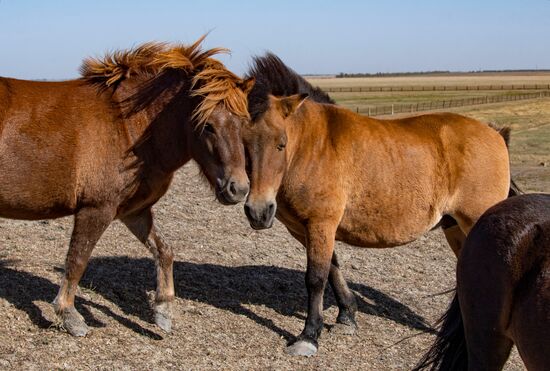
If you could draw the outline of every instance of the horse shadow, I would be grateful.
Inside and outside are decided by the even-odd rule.
[[[276,325],[270,319],[261,317],[242,304],[261,305],[272,309],[280,314],[305,319],[303,314],[306,310],[306,295],[303,271],[273,266],[253,265],[232,267],[213,264],[204,264],[176,261],[174,265],[174,278],[176,294],[180,298],[207,304],[220,309],[244,316],[280,335],[288,341],[294,338],[292,334]],[[134,315],[146,322],[150,322],[152,318],[147,291],[155,290],[155,264],[150,258],[100,257],[91,260],[79,286],[93,291],[114,304],[127,315]],[[52,323],[44,318],[40,309],[33,302],[37,300],[52,302],[59,286],[46,279],[10,268],[0,260],[0,296],[28,314],[30,319],[39,327],[44,328],[50,327]],[[390,320],[413,329],[434,333],[433,329],[425,319],[400,302],[378,290],[362,284],[350,282],[349,287],[357,293],[358,308],[361,312]],[[107,307],[79,297],[75,303],[89,325],[99,327],[105,325],[95,319],[86,306],[96,308],[136,332],[159,340],[160,335],[142,327],[137,323],[113,312]],[[325,294],[325,309],[337,304],[331,292],[327,290]]]
[[[16,265],[17,261],[4,259],[0,259],[0,297],[3,298],[19,310],[26,312],[33,324],[42,329],[47,329],[58,326],[58,323],[51,320],[46,317],[41,309],[35,302],[39,301],[50,303],[53,301],[59,289],[58,284],[54,284],[49,280],[39,276],[10,267]],[[97,319],[88,308],[94,308],[114,319],[126,327],[136,332],[154,339],[159,340],[163,337],[143,327],[130,319],[113,312],[111,309],[104,305],[77,296],[75,300],[75,306],[82,315],[89,326],[94,327],[105,327],[105,324]]]
[[[305,319],[302,313],[306,311],[307,297],[303,271],[274,266],[252,265],[231,267],[213,264],[203,264],[181,261],[175,261],[174,266],[174,278],[176,297],[202,303],[246,317],[284,337],[290,341],[294,336],[271,321],[256,314],[243,304],[261,305],[270,308],[280,314]],[[123,312],[138,316],[145,321],[150,321],[152,317],[148,304],[147,291],[155,290],[155,266],[153,260],[146,258],[114,257],[100,257],[92,260],[80,285],[91,288],[119,306]],[[378,290],[360,283],[349,282],[349,287],[357,293],[358,310],[366,314],[382,317],[413,329],[433,333],[433,329],[425,319],[400,302]],[[337,305],[331,290],[326,290],[324,303],[325,309]]]

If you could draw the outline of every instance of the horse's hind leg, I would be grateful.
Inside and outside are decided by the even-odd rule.
[[[520,281],[521,283],[515,287],[515,297],[509,329],[519,352],[528,370],[550,370],[550,268],[550,260],[546,265],[542,264],[527,272]],[[531,244],[530,248],[543,250],[543,241],[538,241]]]
[[[136,214],[126,217],[122,220],[128,228],[151,252],[155,259],[157,283],[155,302],[154,307],[155,322],[163,331],[170,332],[172,324],[171,317],[172,304],[174,299],[173,264],[173,252],[170,246],[164,243],[160,233],[156,230],[151,209],[148,208]]]
[[[506,330],[511,313],[513,288],[506,276],[506,272],[496,256],[496,249],[489,249],[471,243],[462,255],[457,266],[457,290],[463,321],[468,357],[468,370],[501,370],[509,356],[513,343],[506,335]]]
[[[466,236],[462,230],[458,226],[451,227],[443,230],[445,236],[447,241],[456,257],[457,259],[463,246]]]
[[[494,313],[498,313],[501,310],[490,303],[479,299],[477,303],[466,302],[463,306],[463,300],[461,300],[461,307],[463,314],[464,324],[467,342],[468,362],[468,370],[475,371],[482,371],[501,370],[508,358],[514,342],[504,335],[501,324],[497,322],[498,318]],[[489,308],[493,309],[493,313],[484,310],[478,311],[467,311],[467,307],[477,305],[482,306],[487,304]]]
[[[68,252],[66,258],[64,278],[62,280],[58,294],[53,303],[55,311],[62,319],[64,328],[73,336],[85,336],[89,329],[81,315],[75,310],[74,303],[75,296],[79,282],[85,270],[92,251],[101,236],[113,219],[114,215],[114,209],[110,208],[82,208],[75,216],[74,225]]]
[[[330,330],[335,333],[339,333],[347,335],[354,335],[357,329],[357,324],[355,320],[355,314],[357,310],[357,306],[356,299],[353,293],[349,288],[340,270],[336,252],[333,253],[329,275],[329,282],[333,290],[339,309],[339,313],[336,320],[337,324]]]
[[[447,241],[450,246],[456,257],[458,257],[465,241],[466,235],[456,221],[452,217],[445,215],[441,222],[441,226]]]

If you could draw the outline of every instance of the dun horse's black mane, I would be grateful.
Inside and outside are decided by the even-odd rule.
[[[284,64],[280,58],[273,54],[268,52],[265,56],[253,58],[253,63],[247,74],[247,78],[253,76],[256,80],[255,84],[248,96],[248,109],[252,119],[255,120],[263,114],[268,108],[268,95],[281,96],[290,96],[290,95],[307,93],[312,100],[319,103],[335,103],[326,93],[319,88],[314,87],[301,76]]]

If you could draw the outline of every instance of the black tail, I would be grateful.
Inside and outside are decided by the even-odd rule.
[[[520,195],[524,193],[518,186],[512,178],[510,180],[510,187],[508,197],[510,197]]]
[[[509,149],[509,145],[511,132],[511,128],[507,126],[503,127],[499,127],[499,126],[493,123],[489,123],[489,126],[500,134],[504,140],[507,148]],[[510,175],[510,187],[508,197],[516,196],[524,193],[518,186],[512,178]]]
[[[427,369],[433,370],[458,371],[466,370],[468,365],[468,358],[461,312],[457,294],[456,293],[447,311],[440,319],[437,324],[439,328],[436,340],[427,352],[414,368],[413,371],[417,371]]]

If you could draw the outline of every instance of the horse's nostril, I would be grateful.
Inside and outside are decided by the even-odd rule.
[[[246,203],[244,206],[244,210],[247,217],[250,218],[251,216],[250,208]]]
[[[235,195],[237,194],[236,183],[233,181],[231,181],[229,185],[229,189],[228,187],[229,192],[231,195]]]
[[[275,209],[275,205],[274,203],[270,203],[268,207],[269,215],[272,215],[273,214]]]

